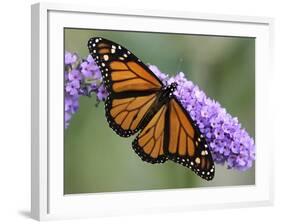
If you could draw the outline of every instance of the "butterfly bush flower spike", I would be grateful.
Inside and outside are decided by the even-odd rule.
[[[254,141],[242,127],[237,118],[233,118],[219,103],[207,97],[206,94],[190,81],[186,79],[184,74],[181,72],[173,77],[167,79],[168,75],[161,73],[156,66],[149,65],[149,68],[162,80],[168,84],[175,82],[179,85],[174,93],[180,101],[185,109],[187,110],[192,118],[197,124],[200,130],[205,136],[206,140],[210,147],[214,161],[218,164],[225,164],[229,168],[234,168],[243,171],[251,167],[253,162],[255,159],[255,146]]]

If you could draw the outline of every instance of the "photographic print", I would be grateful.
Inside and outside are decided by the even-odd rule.
[[[124,31],[64,28],[64,87],[64,153],[64,194],[72,194],[193,188],[228,186],[255,185],[255,37],[237,37]]]

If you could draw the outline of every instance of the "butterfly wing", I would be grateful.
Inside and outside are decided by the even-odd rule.
[[[167,139],[168,145],[165,149],[168,158],[174,161],[191,169],[198,175],[203,178],[207,180],[213,179],[215,171],[214,165],[211,153],[205,139],[196,125],[189,115],[178,100],[174,97],[170,100],[167,112],[165,122],[166,120],[165,132],[168,133]]]
[[[109,94],[105,102],[106,116],[110,126],[119,136],[128,137],[135,133],[143,127],[148,119],[145,119],[151,107],[155,101],[157,92],[162,88],[162,83],[135,55],[123,47],[111,41],[98,37],[89,39],[88,46],[90,52],[100,69],[106,89]]]
[[[150,120],[147,124],[142,130],[133,142],[132,146],[135,151],[141,158],[143,160],[147,162],[154,163],[161,163],[166,162],[167,158],[165,154],[164,144],[165,134],[164,130],[165,126],[165,121],[166,113],[168,108],[167,105],[163,105],[155,114]]]

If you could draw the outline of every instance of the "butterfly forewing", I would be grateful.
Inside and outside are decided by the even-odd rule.
[[[207,180],[211,180],[214,176],[214,165],[212,157],[208,146],[204,137],[196,126],[194,122],[189,115],[182,106],[180,102],[173,96],[169,103],[168,111],[166,117],[166,126],[165,130],[168,134],[167,141],[168,148],[166,146],[168,158],[191,169],[198,175],[203,178]]]
[[[98,38],[91,38],[88,43],[88,47],[90,52],[92,56],[95,60],[101,71],[105,85],[109,93],[121,93],[135,91],[158,91],[162,86],[161,82],[136,56],[125,48],[115,43],[105,39],[97,37]]]
[[[109,95],[105,103],[107,119],[111,128],[120,136],[127,137],[137,132],[144,124],[143,122],[145,117],[151,106],[155,100],[156,93],[161,89],[162,85],[161,81],[132,53],[123,47],[115,43],[105,39],[99,37],[95,38],[91,38],[88,43],[89,51],[99,67],[107,90]]]

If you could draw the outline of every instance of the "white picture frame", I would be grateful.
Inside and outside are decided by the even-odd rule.
[[[270,129],[270,102],[272,71],[273,19],[269,18],[179,12],[153,11],[114,9],[97,9],[96,7],[42,3],[32,5],[32,150],[32,167],[31,171],[32,183],[31,213],[33,218],[41,220],[122,215],[140,213],[184,211],[190,209],[199,209],[269,205],[273,203],[273,163],[272,154],[273,148],[270,133],[265,131]],[[212,35],[235,36],[250,36],[256,38],[256,145],[257,152],[256,163],[256,184],[251,186],[187,189],[137,192],[107,193],[75,195],[63,195],[63,115],[63,91],[61,87],[63,80],[60,76],[63,72],[63,27],[89,28],[167,32]]]

